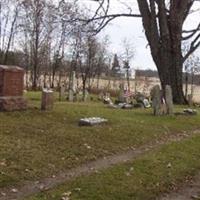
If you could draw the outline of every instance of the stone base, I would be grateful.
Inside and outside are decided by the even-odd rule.
[[[0,111],[12,111],[23,110],[27,109],[27,100],[26,100],[22,97],[0,97]]]

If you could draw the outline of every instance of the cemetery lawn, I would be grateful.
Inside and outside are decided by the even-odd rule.
[[[25,180],[38,180],[38,179],[51,176],[61,171],[75,167],[88,161],[95,160],[101,157],[127,151],[127,150],[151,143],[152,141],[161,140],[171,135],[186,131],[190,131],[196,129],[200,129],[200,115],[190,117],[184,116],[176,116],[154,117],[151,114],[151,110],[143,110],[139,109],[131,110],[116,110],[108,108],[101,103],[96,101],[88,103],[80,103],[56,102],[53,111],[40,112],[40,93],[29,92],[26,95],[29,100],[30,107],[27,111],[17,112],[12,112],[0,113],[0,187],[22,184]],[[110,121],[106,124],[101,126],[91,127],[78,127],[78,120],[83,117],[94,117],[92,116],[104,117]]]
[[[131,162],[115,166],[103,171],[99,171],[96,173],[89,176],[81,177],[60,186],[52,190],[43,192],[31,197],[25,199],[27,200],[57,200],[62,198],[66,192],[66,194],[70,192],[71,194],[69,199],[78,200],[154,200],[165,193],[178,188],[182,186],[192,178],[200,169],[200,136],[198,136],[179,142],[175,142],[150,152]]]

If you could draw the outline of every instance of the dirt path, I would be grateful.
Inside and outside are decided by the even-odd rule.
[[[102,158],[95,161],[89,162],[78,167],[73,169],[62,172],[53,177],[46,178],[39,181],[29,181],[25,182],[22,186],[18,188],[14,187],[0,189],[0,200],[15,200],[24,198],[28,196],[33,195],[42,191],[53,188],[61,184],[74,179],[83,175],[88,175],[94,173],[98,170],[102,170],[110,167],[114,165],[126,162],[135,159],[139,156],[149,151],[160,147],[165,144],[169,144],[169,143],[183,140],[196,135],[200,134],[200,129],[188,132],[179,133],[175,135],[167,136],[161,140],[152,141],[150,144],[142,146],[137,149],[134,149],[127,152],[122,153],[118,155],[114,155]],[[164,200],[169,200],[167,199],[161,199]],[[174,199],[178,200],[177,198]],[[185,199],[180,199],[183,200]]]
[[[200,174],[196,175],[191,182],[186,184],[177,191],[172,192],[168,194],[163,195],[159,200],[200,200]]]

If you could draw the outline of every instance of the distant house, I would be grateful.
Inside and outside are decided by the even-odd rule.
[[[149,77],[154,78],[158,78],[159,76],[158,77],[158,72],[154,70],[135,70],[135,76],[138,77],[146,77],[151,78]]]
[[[127,69],[123,68],[121,69],[117,72],[117,73],[119,77],[123,78],[127,78],[127,75],[129,75],[130,80],[131,79],[134,79],[135,77],[135,70],[131,68],[129,69],[128,70],[128,74],[127,73]]]

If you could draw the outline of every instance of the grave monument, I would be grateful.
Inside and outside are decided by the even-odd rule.
[[[54,99],[54,94],[52,90],[44,88],[42,91],[42,95],[41,106],[41,110],[51,110],[53,109]]]
[[[6,111],[23,110],[27,108],[27,102],[23,97],[24,77],[24,71],[22,68],[15,66],[0,65],[0,111]]]
[[[156,116],[159,115],[161,115],[161,94],[160,87],[159,85],[155,85],[152,89],[151,91],[152,101],[153,114]]]
[[[166,85],[165,90],[165,96],[166,102],[167,114],[172,115],[173,113],[173,103],[172,90],[170,85]]]

